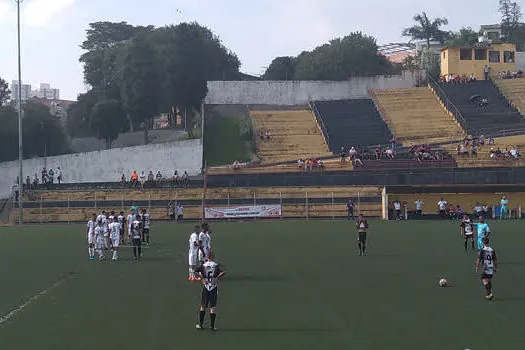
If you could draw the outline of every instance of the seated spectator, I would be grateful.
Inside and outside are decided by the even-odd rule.
[[[457,219],[461,218],[463,215],[463,210],[460,205],[457,205],[455,209],[455,215]]]
[[[503,154],[501,150],[500,151],[500,147],[497,147],[496,152],[495,151],[496,158],[499,158],[503,156]]]
[[[312,161],[312,167],[314,168],[318,168],[318,160],[317,158],[313,158]]]
[[[148,183],[152,183],[154,180],[154,176],[151,170],[150,170],[148,175],[147,177],[147,181]]]
[[[240,164],[237,160],[233,162],[233,167],[234,169],[238,169],[240,168]]]
[[[386,155],[388,159],[394,159],[395,157],[393,150],[389,148],[388,147],[385,151],[385,155]]]
[[[382,155],[382,150],[380,145],[378,145],[375,151],[376,160],[380,160]]]
[[[184,173],[182,177],[183,185],[187,186],[189,182],[189,176],[187,172],[188,171],[184,171]]]
[[[469,81],[473,82],[477,80],[475,75],[476,74],[472,73],[469,78]]]
[[[488,143],[489,145],[493,145],[495,144],[495,140],[491,137],[488,138]]]
[[[469,152],[466,146],[465,145],[461,145],[460,148],[458,156],[459,155],[466,155],[467,157],[469,156]]]
[[[324,163],[322,159],[319,159],[318,162],[318,166],[320,169],[324,169]]]
[[[510,156],[515,159],[519,161],[520,155],[518,151],[515,147],[512,147],[510,151]]]
[[[300,158],[297,162],[299,168],[303,168],[305,163],[304,159],[302,158]]]
[[[156,182],[159,182],[157,183],[161,182],[163,177],[160,171],[160,169],[156,175]]]
[[[486,136],[482,135],[479,138],[478,143],[481,147],[482,146],[485,144],[485,137]]]
[[[270,137],[271,135],[269,130],[268,129],[265,133],[265,137],[267,140],[271,138]]]
[[[121,186],[124,186],[126,183],[126,178],[124,174],[122,174],[120,181]]]
[[[475,145],[473,144],[471,147],[471,154],[473,157],[477,157],[477,149]]]
[[[465,83],[468,82],[468,76],[467,78],[466,74],[463,74],[461,78],[461,83]]]
[[[176,171],[175,169],[174,174],[172,178],[172,182],[176,185],[179,185],[180,181],[180,177],[179,177],[177,169]]]
[[[31,180],[29,176],[27,176],[25,182],[26,182],[25,184],[27,189],[29,190],[31,187]]]
[[[138,175],[136,171],[137,170],[134,170],[131,175],[130,180],[133,186],[136,186],[138,182]]]
[[[146,176],[144,172],[145,171],[141,171],[141,174],[139,180],[140,178],[140,186],[141,184],[142,188],[146,180]]]
[[[449,212],[449,217],[452,219],[456,219],[456,211],[455,207],[451,204],[450,203]]]
[[[352,146],[349,151],[348,154],[350,158],[353,158],[357,153],[356,149]]]
[[[491,159],[495,159],[496,157],[496,152],[492,146],[489,152],[489,156]]]
[[[346,152],[344,151],[344,147],[341,147],[341,150],[339,156],[340,154],[340,159],[341,163],[344,163],[346,158]]]
[[[261,130],[260,136],[260,140],[263,141],[264,139],[264,134]]]
[[[310,159],[307,159],[305,163],[305,169],[307,170],[311,170],[312,166],[312,163]]]

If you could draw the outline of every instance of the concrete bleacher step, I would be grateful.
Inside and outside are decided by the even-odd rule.
[[[310,110],[267,110],[261,111],[255,110],[251,110],[250,115],[252,119],[257,143],[257,154],[263,163],[271,163],[285,161],[292,161],[302,158],[320,157],[330,155],[325,139],[320,130],[314,115]],[[259,136],[267,131],[270,131],[270,139],[261,140]]]
[[[525,113],[525,78],[520,78],[518,79],[505,79],[495,80],[496,84],[509,101],[520,111],[523,116]]]
[[[374,90],[373,94],[377,100],[378,104],[383,107],[383,116],[398,141],[405,145],[425,143],[438,143],[462,139],[465,134],[454,118],[445,111],[438,100],[427,87],[417,88],[389,90]]]

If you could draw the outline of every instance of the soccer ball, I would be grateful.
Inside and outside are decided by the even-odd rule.
[[[443,278],[442,277],[439,281],[439,286],[441,287],[445,287],[449,286],[449,283],[447,279]]]

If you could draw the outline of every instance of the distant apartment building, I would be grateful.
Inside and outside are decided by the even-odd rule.
[[[35,90],[32,91],[31,95],[33,98],[37,98],[47,100],[59,100],[60,98],[60,94],[59,89],[57,89],[51,88],[50,84],[45,83],[41,83],[39,89]]]
[[[21,100],[23,101],[27,101],[31,96],[31,85],[29,84],[23,84],[23,82],[22,81],[21,88]],[[19,84],[18,80],[13,80],[11,86],[11,100],[14,101],[18,101],[19,97]]]

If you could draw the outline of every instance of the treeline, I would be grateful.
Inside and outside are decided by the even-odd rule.
[[[188,115],[188,128],[189,132],[197,121],[195,117],[202,100],[207,94],[207,80],[238,80],[240,61],[236,55],[226,48],[212,31],[196,23],[183,23],[178,25],[156,28],[152,26],[133,26],[127,23],[97,22],[89,25],[86,39],[80,47],[86,52],[79,58],[84,67],[84,80],[91,87],[88,92],[78,96],[78,102],[69,108],[67,127],[69,134],[73,136],[95,136],[106,141],[109,145],[120,133],[130,129],[142,129],[146,131],[153,126],[153,117],[161,113],[175,112],[177,108],[186,110]]]

